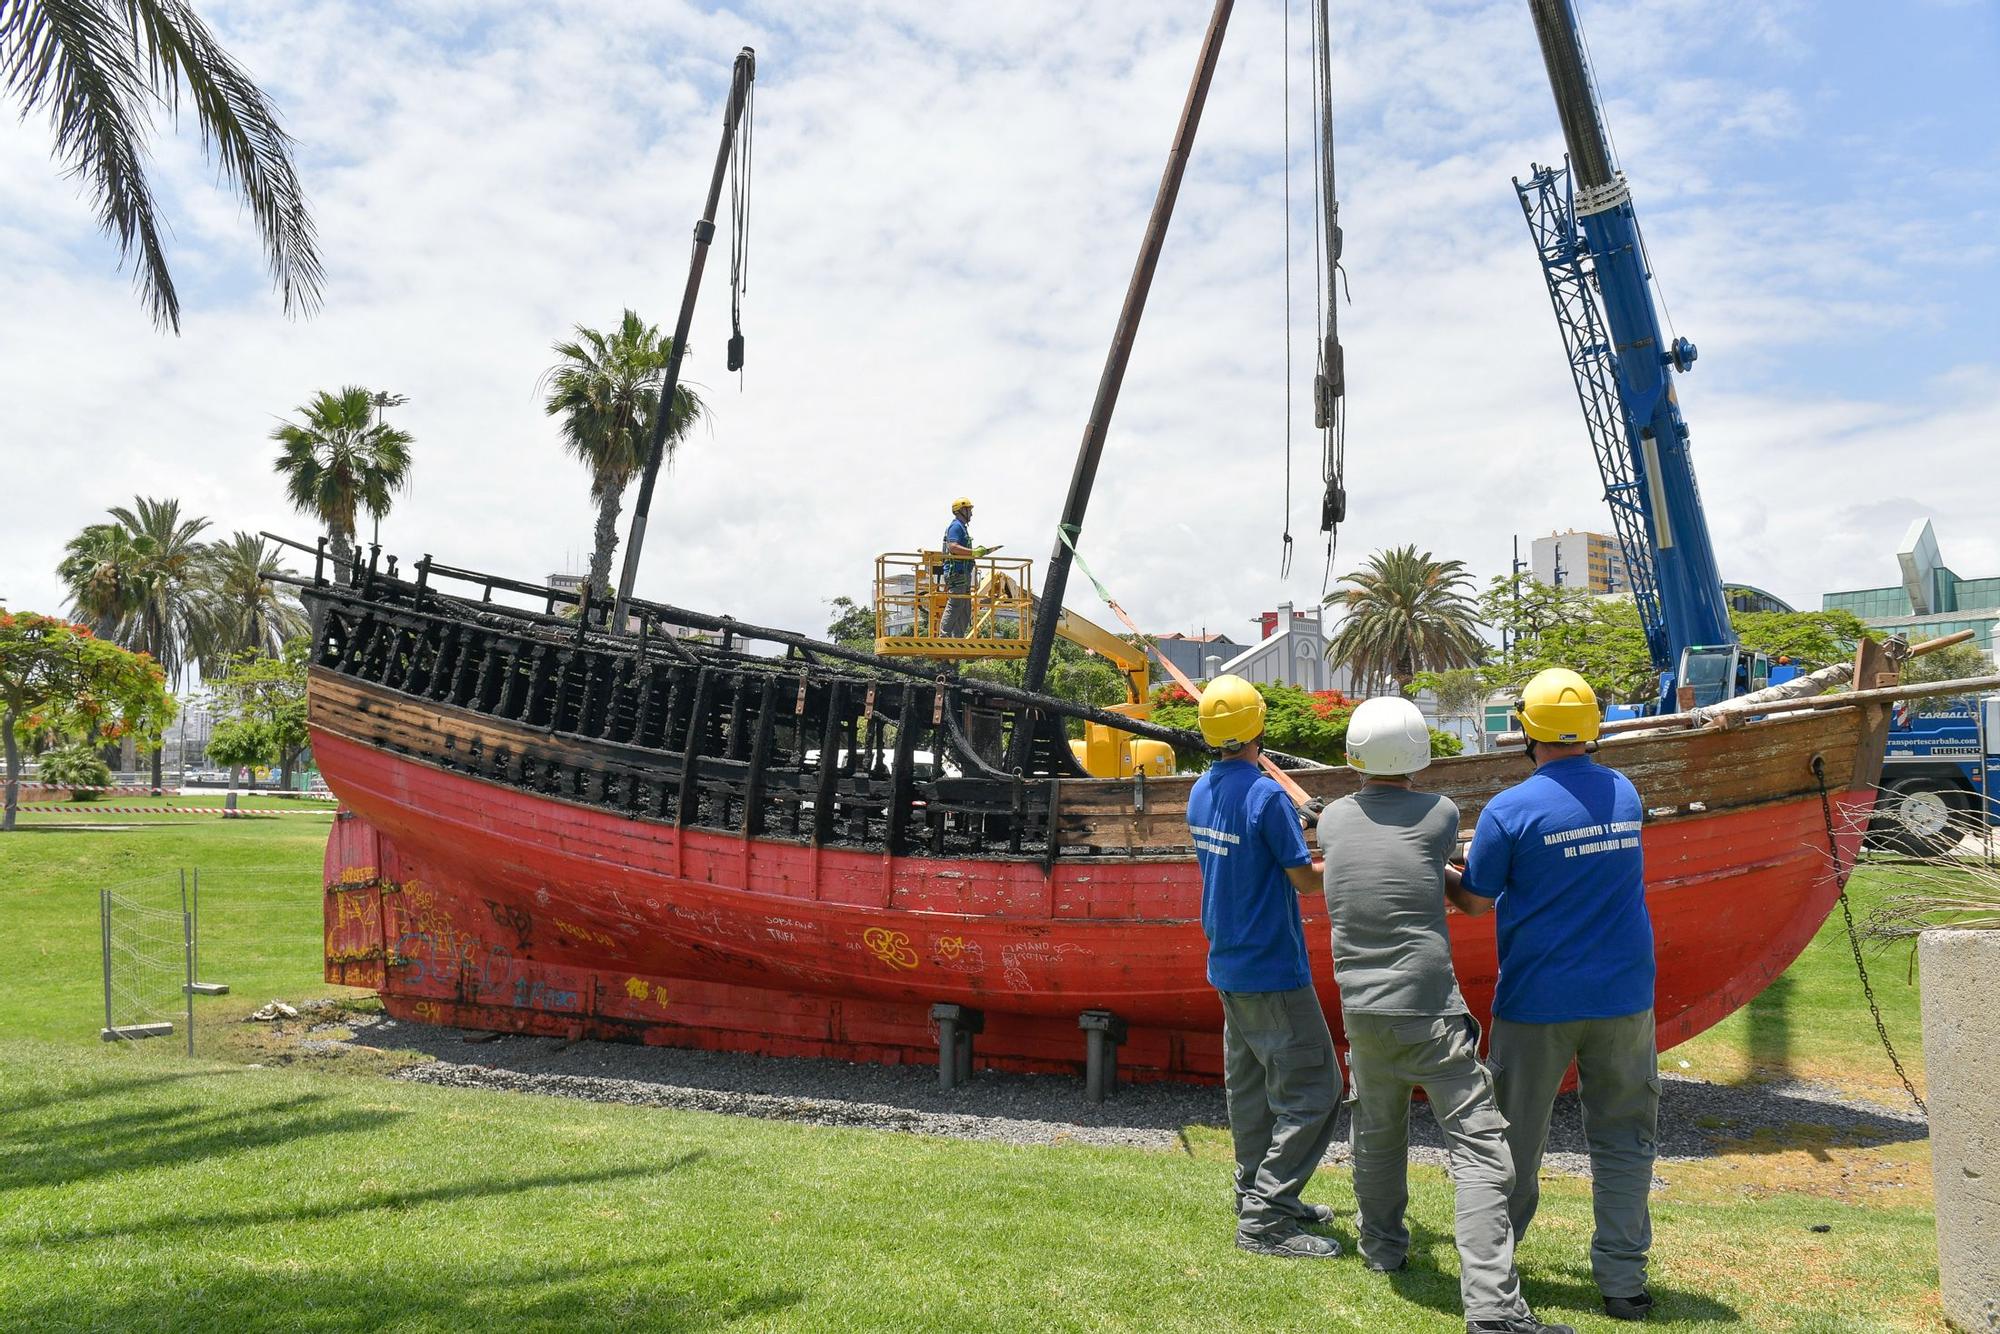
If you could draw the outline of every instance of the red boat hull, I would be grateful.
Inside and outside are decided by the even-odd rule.
[[[327,979],[377,989],[397,1016],[485,1029],[888,1062],[936,1059],[932,1003],[977,1007],[986,1019],[976,1047],[981,1065],[1024,1070],[1074,1070],[1084,1059],[1080,1012],[1109,1009],[1131,1027],[1120,1069],[1133,1077],[1219,1077],[1221,1009],[1205,980],[1198,869],[1189,858],[1162,856],[1042,863],[884,855],[674,827],[472,778],[315,728],[318,763],[345,804],[326,853]],[[1660,967],[1656,1005],[1662,1049],[1693,1037],[1754,997],[1795,958],[1834,904],[1873,800],[1867,789],[1835,792],[1836,863],[1817,795],[1649,824],[1643,834]],[[1455,962],[1468,1005],[1485,1020],[1497,973],[1492,919],[1452,918]],[[1308,938],[1328,1017],[1339,1024],[1324,915],[1308,900]]]

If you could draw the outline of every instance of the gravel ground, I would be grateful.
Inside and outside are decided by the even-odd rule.
[[[407,1023],[381,1016],[345,1015],[309,1029],[304,1045],[323,1048],[352,1041],[383,1049],[419,1053],[433,1060],[401,1069],[395,1077],[429,1084],[490,1089],[1024,1145],[1066,1143],[1187,1151],[1183,1128],[1226,1125],[1224,1095],[1218,1086],[1125,1084],[1100,1108],[1086,1104],[1080,1078],[978,1072],[969,1085],[949,1092],[938,1089],[934,1067],[873,1065],[516,1036],[480,1042],[462,1030]],[[1694,1161],[1738,1149],[1763,1130],[1792,1141],[1803,1124],[1861,1142],[1908,1141],[1928,1134],[1921,1118],[1826,1088],[1797,1083],[1738,1088],[1668,1074],[1663,1076],[1660,1161]],[[1588,1166],[1577,1099],[1566,1093],[1556,1104],[1545,1167],[1552,1171],[1587,1175]],[[1418,1103],[1410,1119],[1414,1158],[1442,1165],[1441,1138],[1426,1105]],[[1330,1161],[1347,1161],[1345,1115]]]

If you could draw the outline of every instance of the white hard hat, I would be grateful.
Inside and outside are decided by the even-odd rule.
[[[1350,766],[1372,776],[1396,776],[1414,773],[1427,767],[1431,761],[1429,729],[1414,701],[1398,696],[1364,700],[1351,714],[1346,739],[1346,755]]]

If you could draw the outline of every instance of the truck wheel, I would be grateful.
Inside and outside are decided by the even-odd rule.
[[[1962,803],[1957,789],[1939,779],[1918,777],[1887,784],[1879,797],[1870,830],[1869,844],[1912,857],[1941,857],[1953,851],[1964,832],[1958,820]]]

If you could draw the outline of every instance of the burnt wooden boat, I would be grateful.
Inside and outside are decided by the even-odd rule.
[[[887,1062],[937,1059],[939,1015],[956,1031],[976,1027],[979,1064],[1015,1070],[1079,1070],[1089,1029],[1123,1035],[1122,1070],[1143,1077],[1219,1077],[1221,1010],[1205,979],[1199,878],[1182,813],[1191,778],[1092,780],[1071,759],[1066,728],[1096,712],[731,620],[634,600],[625,633],[607,633],[594,609],[532,586],[423,561],[409,580],[360,566],[301,588],[315,623],[309,722],[321,773],[343,804],[325,855],[325,977],[377,990],[397,1017],[494,1030]],[[1749,1001],[1793,960],[1827,915],[1854,860],[1875,794],[1889,707],[1864,694],[1849,706],[1607,738],[1598,759],[1628,773],[1644,796],[1648,898],[1659,942],[1659,1044],[1681,1043]],[[1421,781],[1456,800],[1469,828],[1486,800],[1527,772],[1518,752],[1443,759]],[[1468,1004],[1485,1017],[1497,974],[1492,921],[1453,916],[1454,957]],[[1329,1015],[1338,1018],[1323,910],[1307,899],[1314,968]],[[1291,776],[1328,799],[1356,786],[1351,770],[1304,768]],[[1883,683],[1879,649],[1864,643],[1860,683]],[[541,608],[501,605],[495,594],[540,597]],[[1004,770],[996,757],[1026,753],[1028,764]]]

